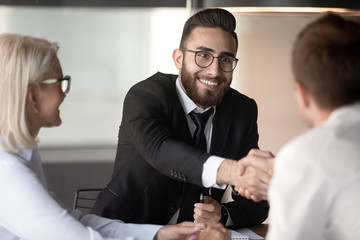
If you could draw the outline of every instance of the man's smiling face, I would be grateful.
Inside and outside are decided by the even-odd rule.
[[[229,90],[232,79],[233,72],[225,72],[220,69],[218,59],[215,57],[213,63],[209,66],[205,68],[199,67],[195,62],[195,53],[183,51],[181,68],[179,68],[180,72],[180,82],[183,89],[190,98],[199,106],[205,108],[211,106],[218,105],[227,91]],[[185,43],[186,49],[197,51],[207,51],[216,57],[220,56],[230,56],[235,57],[236,53],[236,42],[234,38],[230,33],[226,32],[219,28],[203,28],[199,27],[194,29]]]

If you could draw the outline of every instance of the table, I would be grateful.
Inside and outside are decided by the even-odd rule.
[[[257,234],[265,238],[266,234],[268,230],[268,224],[264,223],[256,225],[255,226],[249,227],[248,228]]]

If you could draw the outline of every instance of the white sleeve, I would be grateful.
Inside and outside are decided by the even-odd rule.
[[[305,239],[310,240],[321,239],[321,235],[326,223],[326,209],[324,205],[326,202],[326,187],[324,183],[324,176],[311,163],[309,159],[298,151],[290,151],[285,152],[280,152],[275,163],[274,175],[271,181],[269,189],[270,217],[270,225],[266,240],[273,240],[283,239],[300,240]]]
[[[142,224],[133,224],[125,223],[119,220],[113,220],[101,217],[92,214],[88,214],[80,217],[80,222],[87,226],[89,226],[94,229],[101,233],[102,236],[110,238],[125,238],[130,237],[134,238],[138,240],[147,239],[153,239],[158,231],[162,226],[158,225]]]
[[[221,164],[225,159],[220,157],[214,156],[210,156],[203,165],[202,180],[202,182],[203,186],[209,188],[209,187],[213,187],[223,189],[225,189],[227,185],[217,185],[216,182],[217,170]],[[216,169],[216,171],[213,170]]]
[[[0,163],[0,187],[1,191],[0,206],[0,226],[21,239],[34,240],[46,240],[50,239],[55,240],[73,239],[80,240],[98,240],[105,239],[96,231],[92,227],[87,227],[82,224],[73,217],[55,201],[41,183],[37,177],[31,170],[15,159],[8,159]],[[120,239],[128,233],[133,233],[138,227],[132,226],[127,227],[127,224],[121,224],[122,227],[113,231],[115,233],[108,235]],[[109,221],[108,223],[99,228],[99,232],[103,228],[109,233],[112,225]],[[154,235],[148,235],[148,239],[152,239]],[[127,228],[128,232],[124,232]]]

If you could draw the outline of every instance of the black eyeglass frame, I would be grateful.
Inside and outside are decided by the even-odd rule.
[[[238,60],[240,59],[230,56],[214,56],[211,52],[203,50],[191,50],[183,48],[180,48],[181,51],[186,51],[194,53],[194,58],[196,65],[200,67],[201,68],[206,68],[210,66],[214,61],[214,58],[217,58],[218,60],[220,69],[224,72],[231,72],[236,68]],[[212,58],[211,62],[206,66],[200,66],[197,61],[196,58],[196,56],[200,53],[204,53],[208,54],[213,57]],[[222,58],[223,57],[227,57],[233,59],[233,62],[235,62],[235,64],[231,70],[224,70],[222,67],[220,58]]]
[[[58,82],[61,82],[61,88],[64,94],[65,92],[65,94],[69,93],[70,89],[71,80],[71,76],[67,75],[62,78],[54,79],[48,79],[41,82],[41,84],[50,84]],[[65,86],[64,83],[66,80],[67,84]]]

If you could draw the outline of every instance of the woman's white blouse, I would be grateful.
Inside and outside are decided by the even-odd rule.
[[[26,149],[17,154],[13,154],[0,150],[0,240],[8,239],[47,240],[77,240],[120,239],[124,239],[128,237],[131,239],[153,239],[160,226],[148,225],[126,224],[117,220],[111,220],[99,217],[91,214],[87,215],[75,214],[76,218],[69,214],[69,212],[59,205],[55,199],[48,193],[46,181],[39,154],[37,149]]]

